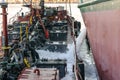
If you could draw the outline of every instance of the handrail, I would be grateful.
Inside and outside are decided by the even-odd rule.
[[[81,3],[78,7],[79,8],[88,6],[100,3],[108,1],[112,1],[110,0],[91,0],[93,1],[89,1]]]

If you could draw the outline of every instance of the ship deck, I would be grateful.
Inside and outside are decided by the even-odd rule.
[[[81,21],[82,25],[81,33],[82,33],[77,40],[78,42],[77,41],[78,54],[80,57],[81,58],[82,58],[85,64],[85,80],[98,80],[96,75],[97,75],[95,68],[94,68],[95,66],[93,61],[94,61],[90,55],[88,54],[87,47],[85,40],[84,41],[85,35],[85,26],[83,22],[81,14],[78,8],[77,9],[78,4],[74,4],[70,5],[72,6],[72,16],[75,17],[76,20]],[[60,80],[75,80],[75,77],[73,72],[72,71],[72,67],[74,64],[74,46],[73,44],[68,44],[68,51],[65,53],[58,53],[40,50],[36,50],[38,51],[41,58],[57,59],[59,58],[60,59],[67,59],[67,75],[65,76],[66,77]],[[10,19],[10,17],[11,17],[21,9],[20,5],[21,7],[21,5],[12,4],[12,5],[10,4],[7,10],[9,15],[8,14],[8,19]],[[68,5],[64,4],[59,4],[60,7],[61,5],[64,6],[65,6],[65,7],[69,12],[70,10],[69,5],[67,4]],[[58,6],[58,4],[47,4],[47,6],[54,6],[52,7]],[[23,8],[23,12],[25,11],[29,11],[28,10],[27,8]],[[2,21],[1,18],[2,20],[2,16],[0,16],[0,21]],[[13,13],[13,6],[15,10]],[[0,12],[1,14],[1,10],[0,8]],[[1,24],[0,26],[2,26]],[[71,39],[70,42],[71,43]],[[51,56],[48,56],[49,55]]]

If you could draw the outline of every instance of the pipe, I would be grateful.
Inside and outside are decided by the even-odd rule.
[[[37,75],[40,75],[40,70],[39,69],[35,69],[34,72],[35,74],[37,71]]]
[[[8,40],[7,27],[7,14],[6,9],[8,4],[6,3],[1,3],[0,6],[1,4],[2,11],[1,15],[3,16],[3,24],[2,22],[3,26],[2,25],[3,29],[3,32],[2,37],[3,35],[2,41],[4,49],[4,56],[7,57],[8,55]]]
[[[58,79],[57,78],[57,70],[54,71],[56,71],[55,74],[55,79],[54,80]]]

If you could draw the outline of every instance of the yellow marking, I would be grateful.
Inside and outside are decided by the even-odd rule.
[[[52,17],[48,17],[52,19],[55,17],[50,16]]]
[[[12,47],[2,47],[2,49],[10,49]]]
[[[29,69],[30,65],[29,61],[25,58],[24,57],[24,62],[27,67],[28,67]]]
[[[22,41],[22,25],[20,28],[20,41]]]
[[[23,21],[21,22],[22,24],[27,23],[28,25],[28,21]]]
[[[30,26],[32,23],[32,16],[30,16]]]
[[[35,15],[39,17],[40,15],[41,17],[40,13],[39,15]]]
[[[28,26],[26,26],[26,37],[28,40]]]

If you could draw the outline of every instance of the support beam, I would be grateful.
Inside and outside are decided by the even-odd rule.
[[[2,36],[2,45],[4,48],[3,47],[4,51],[4,57],[7,57],[8,55],[8,40],[7,27],[7,14],[6,9],[8,5],[8,4],[4,2],[5,3],[0,3],[2,10],[2,14],[1,12],[3,22],[2,20],[2,29],[3,27]]]

